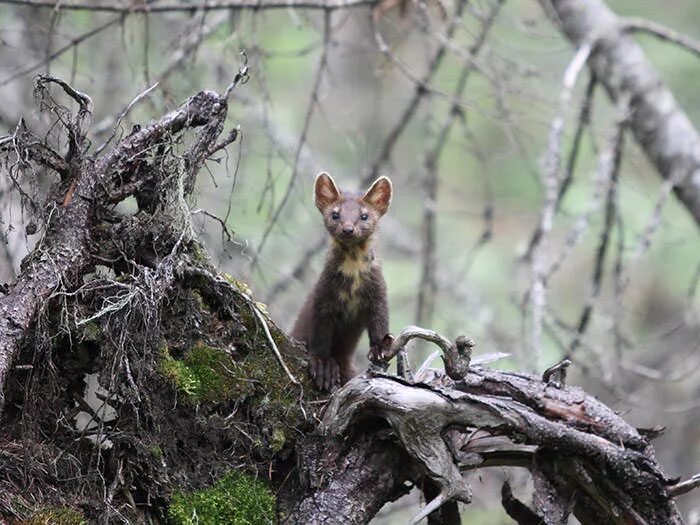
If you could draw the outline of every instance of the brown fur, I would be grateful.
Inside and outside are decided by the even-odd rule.
[[[371,348],[378,347],[387,333],[389,322],[385,283],[379,263],[375,260],[371,245],[371,239],[379,220],[389,208],[392,190],[389,178],[379,177],[364,195],[350,192],[341,192],[327,173],[317,175],[315,186],[315,203],[321,213],[332,240],[326,263],[316,284],[304,303],[292,331],[292,337],[305,343],[311,354],[311,370],[319,387],[326,390],[346,382],[356,374],[353,363],[355,349],[363,331],[367,329]]]

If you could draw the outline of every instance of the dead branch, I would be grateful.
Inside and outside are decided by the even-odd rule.
[[[302,152],[307,139],[314,111],[320,104],[320,95],[321,85],[328,62],[328,55],[331,42],[331,31],[332,27],[331,12],[326,10],[324,14],[323,25],[323,46],[316,73],[309,103],[307,107],[299,140],[295,152],[290,178],[281,200],[275,209],[261,236],[261,239],[255,251],[255,257],[251,266],[255,267],[267,239],[278,220],[293,191],[299,170],[299,166]]]
[[[460,118],[466,118],[461,109],[460,102],[471,74],[475,67],[475,60],[482,48],[504,2],[498,1],[492,5],[480,29],[479,33],[469,49],[469,59],[463,65],[452,96],[452,101],[445,119],[434,141],[426,152],[424,162],[424,185],[425,195],[423,215],[422,247],[421,254],[422,261],[421,278],[419,285],[415,319],[417,324],[428,324],[432,321],[437,291],[437,283],[436,276],[438,272],[436,228],[437,194],[439,178],[439,165],[443,149],[450,135],[454,123]]]
[[[627,105],[625,104],[619,110],[620,114],[616,128],[610,147],[606,152],[604,162],[601,162],[601,168],[604,172],[603,178],[608,181],[608,189],[605,204],[604,222],[600,237],[600,242],[596,251],[593,275],[591,279],[591,287],[590,294],[577,324],[576,333],[570,344],[568,354],[571,355],[579,344],[588,327],[595,302],[601,290],[608,247],[617,214],[618,200],[618,174],[622,157],[624,141],[625,124],[627,119]]]
[[[448,45],[459,26],[467,1],[459,0],[456,4],[455,11],[449,21],[444,42],[440,44],[430,59],[426,73],[416,82],[410,99],[386,138],[379,154],[362,180],[362,185],[366,186],[379,176],[380,171],[389,160],[398,140],[415,114],[421,102],[430,92],[427,87],[439,69],[446,54]]]
[[[641,18],[626,18],[622,20],[623,30],[629,32],[639,32],[649,34],[661,39],[678,45],[700,57],[700,42],[697,41],[686,35],[653,21]]]
[[[54,10],[79,10],[113,12],[125,14],[151,12],[181,12],[246,9],[256,10],[273,9],[287,9],[291,8],[321,10],[336,10],[376,4],[378,0],[268,0],[259,1],[253,0],[209,0],[195,4],[182,1],[160,2],[154,5],[123,3],[125,4],[112,3],[96,4],[90,1],[71,0],[67,1],[41,0],[0,0],[0,3],[46,8]]]
[[[592,0],[584,3],[573,0],[541,0],[545,7],[549,6],[557,18],[556,22],[563,33],[575,47],[589,43],[594,47],[588,63],[595,76],[605,87],[611,99],[615,101],[626,99],[630,100],[630,115],[629,126],[641,148],[663,178],[672,183],[673,191],[697,223],[700,224],[700,193],[697,182],[700,165],[700,136],[690,120],[677,103],[671,92],[650,64],[641,48],[625,29],[625,21],[617,16],[603,0]]]

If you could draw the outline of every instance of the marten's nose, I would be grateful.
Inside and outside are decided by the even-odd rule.
[[[348,234],[352,234],[354,230],[354,228],[352,224],[347,224],[343,225],[343,233]]]

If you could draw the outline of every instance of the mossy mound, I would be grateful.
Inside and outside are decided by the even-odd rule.
[[[174,525],[218,525],[222,524],[237,525],[262,525],[274,523],[275,517],[275,497],[265,484],[241,473],[232,472],[227,474],[208,488],[186,493],[182,492],[174,494],[168,510],[168,516]]]
[[[186,397],[191,403],[207,402],[216,403],[236,398],[242,393],[236,375],[231,370],[237,366],[227,353],[220,349],[200,344],[193,346],[180,360],[172,358],[166,345],[161,348],[160,370]]]

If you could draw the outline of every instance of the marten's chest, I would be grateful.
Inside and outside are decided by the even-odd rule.
[[[338,294],[339,305],[352,317],[356,317],[367,305],[364,305],[367,289],[371,284],[371,271],[372,259],[371,254],[362,254],[354,257],[350,256],[343,258],[337,266]]]

